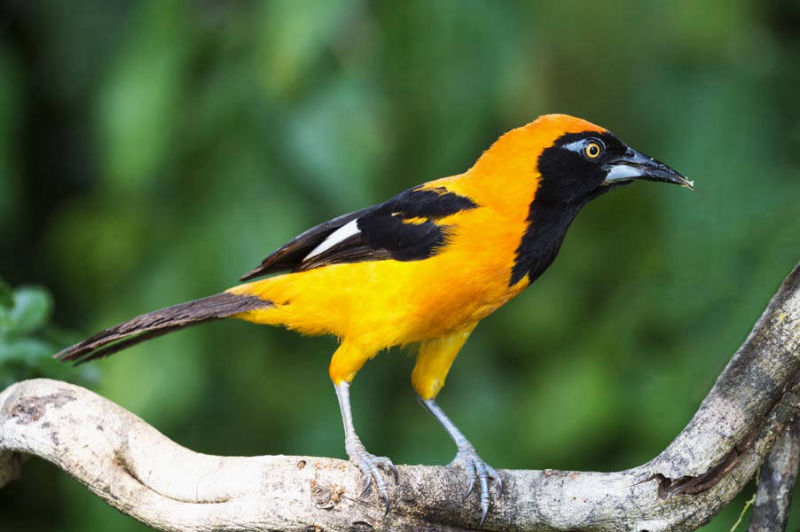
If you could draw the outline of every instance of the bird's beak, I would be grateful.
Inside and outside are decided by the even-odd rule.
[[[672,183],[694,190],[694,183],[662,163],[629,147],[624,155],[608,162],[604,166],[607,172],[604,184],[608,185],[627,182],[634,180],[646,180]]]

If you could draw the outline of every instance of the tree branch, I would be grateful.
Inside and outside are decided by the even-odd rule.
[[[385,515],[382,502],[374,495],[359,501],[358,471],[346,461],[326,458],[279,456],[250,457],[219,457],[195,453],[172,442],[133,414],[85,389],[58,381],[34,380],[17,383],[0,393],[0,487],[18,475],[23,456],[35,455],[57,464],[110,504],[150,526],[166,530],[328,530],[441,530],[477,527],[480,518],[476,504],[462,502],[466,486],[461,475],[448,467],[400,466],[400,484],[391,486],[392,507]],[[502,471],[506,491],[490,512],[485,528],[496,530],[682,531],[694,529],[711,520],[747,483],[779,437],[786,439],[800,405],[800,387],[797,377],[800,366],[800,265],[786,279],[746,340],[735,354],[688,425],[663,452],[645,465],[614,473],[512,470]]]
[[[800,424],[793,422],[779,437],[763,465],[760,474],[755,504],[748,532],[775,532],[785,530],[789,515],[790,505],[800,462]]]

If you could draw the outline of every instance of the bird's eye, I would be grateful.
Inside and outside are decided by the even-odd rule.
[[[596,141],[589,141],[585,146],[583,152],[587,159],[596,159],[601,155],[603,151],[603,147],[600,142]]]

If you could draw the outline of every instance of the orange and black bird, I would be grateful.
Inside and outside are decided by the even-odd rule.
[[[555,259],[571,221],[587,202],[611,190],[641,180],[665,182],[692,188],[693,184],[669,167],[633,149],[603,127],[566,115],[550,114],[504,134],[464,173],[431,181],[402,192],[386,201],[333,219],[309,229],[271,254],[256,268],[241,278],[246,282],[215,295],[154,311],[107,329],[55,355],[58,359],[85,362],[109,355],[139,342],[199,323],[226,318],[237,318],[259,324],[280,325],[307,335],[333,334],[340,340],[329,366],[343,421],[347,456],[364,473],[367,490],[373,481],[388,507],[386,484],[379,467],[398,475],[390,459],[369,454],[357,435],[351,413],[349,386],[365,362],[384,349],[413,343],[420,346],[410,380],[423,406],[438,420],[456,444],[457,452],[452,464],[463,467],[471,489],[479,481],[482,520],[489,510],[491,482],[503,489],[500,475],[480,458],[475,449],[435,402],[454,359],[478,323],[534,282]]]

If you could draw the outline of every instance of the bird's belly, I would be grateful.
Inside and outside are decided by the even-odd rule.
[[[434,258],[423,261],[402,262],[391,260],[341,264],[279,276],[237,287],[237,291],[257,295],[274,303],[274,308],[252,312],[240,317],[250,321],[285,326],[305,334],[332,334],[375,350],[431,339],[470,327],[506,302],[520,290],[508,286],[509,272],[483,263],[480,268],[463,263],[455,264]]]

